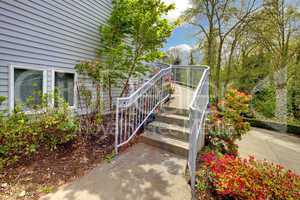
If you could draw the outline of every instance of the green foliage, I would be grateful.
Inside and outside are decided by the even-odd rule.
[[[234,85],[238,90],[243,91],[249,93],[263,80],[268,77],[270,70],[270,55],[266,54],[265,55],[262,51],[258,51],[257,53],[249,55],[242,54],[242,56],[241,63],[236,63],[236,70],[232,76],[234,78],[230,81],[232,81]]]
[[[204,170],[200,169],[197,173],[196,176],[197,174],[197,181],[195,186],[196,190],[200,191],[204,191],[208,188],[207,181],[206,170]]]
[[[46,194],[50,193],[54,191],[54,187],[52,186],[43,186],[38,190],[41,192],[45,193]]]
[[[170,24],[163,16],[167,14],[175,6],[171,5],[167,5],[160,0],[114,0],[112,13],[106,24],[100,28],[100,41],[98,51],[98,58],[95,60],[82,62],[76,66],[77,71],[81,73],[86,73],[93,78],[109,91],[110,103],[110,109],[112,109],[112,96],[111,91],[112,87],[119,83],[125,83],[121,86],[122,90],[120,96],[123,96],[127,92],[129,81],[131,77],[140,75],[146,72],[147,70],[142,63],[144,61],[153,61],[164,56],[160,50],[163,44],[170,35],[174,26]]]
[[[104,159],[106,161],[109,163],[111,163],[115,157],[116,155],[114,151],[111,153],[106,155]]]
[[[276,103],[275,94],[275,90],[274,86],[270,85],[267,87],[266,87],[255,94],[251,103],[253,107],[254,112],[254,116],[259,118],[263,117],[268,118],[274,118],[275,116],[275,109]],[[261,115],[263,116],[258,116]]]
[[[1,113],[0,122],[0,169],[17,161],[21,156],[29,156],[36,152],[39,147],[44,146],[49,149],[52,150],[56,149],[58,145],[66,143],[74,139],[76,135],[75,135],[78,125],[77,120],[72,115],[67,103],[64,103],[58,107],[46,107],[43,105],[37,105],[34,107],[38,110],[32,110],[31,115],[27,114],[18,106],[16,106],[14,112],[9,115]]]
[[[219,91],[223,94],[229,86],[233,86],[243,92],[250,93],[266,79],[269,79],[270,83],[274,85],[276,91],[273,95],[270,89],[264,89],[261,91],[255,91],[252,105],[255,111],[261,112],[262,116],[282,122],[287,118],[296,121],[300,118],[300,81],[299,69],[300,53],[299,37],[300,29],[300,13],[297,5],[289,1],[284,0],[250,1],[229,1],[191,0],[191,6],[184,15],[184,19],[199,29],[197,37],[201,37],[199,45],[204,55],[203,63],[211,66],[210,89],[212,98],[215,98]],[[275,102],[274,98],[286,100]],[[287,67],[288,73],[286,78],[284,72]],[[288,111],[286,115],[286,101],[287,99]],[[287,95],[283,90],[288,89]]]
[[[208,133],[206,136],[206,140],[208,144],[208,147],[224,154],[227,153],[233,155],[237,155],[237,145],[235,144],[236,140],[241,139],[242,135],[246,134],[249,131],[250,127],[249,123],[243,118],[243,114],[248,113],[249,109],[250,96],[245,94],[246,93],[239,92],[235,89],[229,89],[226,93],[224,99],[220,101],[216,106],[211,107],[211,114],[209,117],[208,129]]]
[[[267,199],[273,200],[290,199],[300,199],[300,176],[289,170],[285,170],[282,166],[273,164],[266,161],[257,161],[251,156],[247,159],[237,158],[229,155],[217,156],[214,152],[210,152],[203,155],[201,159],[207,172],[210,182],[214,192],[223,199],[242,199],[246,200]]]
[[[102,127],[103,113],[103,101],[100,95],[100,91],[99,90],[100,88],[98,84],[96,84],[96,90],[97,96],[95,100],[93,97],[93,92],[89,89],[84,85],[84,84],[80,83],[76,85],[78,90],[79,107],[78,111],[79,111],[81,115],[79,119],[80,123],[80,134],[83,135],[90,135],[99,133],[99,131]]]
[[[78,122],[74,118],[68,105],[65,103],[57,108],[47,108],[47,110],[38,115],[36,119],[31,123],[36,123],[37,133],[41,136],[40,141],[46,145],[46,146],[52,150],[56,149],[58,145],[66,143],[74,139],[76,136],[75,134],[78,128]]]

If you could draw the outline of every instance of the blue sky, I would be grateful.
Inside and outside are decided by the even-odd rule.
[[[195,35],[199,30],[195,27],[191,25],[186,24],[177,28],[174,30],[172,35],[168,40],[164,46],[163,50],[166,50],[171,47],[174,46],[182,44],[187,44],[191,46],[195,46],[197,43],[197,37],[195,37]],[[170,15],[166,16],[169,20],[176,20],[182,13],[184,11],[191,6],[190,1],[191,0],[163,0],[164,2],[169,3],[175,3],[176,7],[176,9],[169,14]],[[291,4],[297,6],[300,10],[300,0],[286,0],[286,4]],[[261,0],[257,0],[257,2],[261,2]]]
[[[182,25],[184,26],[179,27],[174,30],[172,35],[168,40],[163,49],[164,50],[165,50],[173,46],[179,45],[182,44],[187,44],[192,46],[196,44],[196,39],[194,36],[197,30],[193,26],[189,25]],[[176,7],[176,9],[170,12],[172,13],[165,17],[172,21],[176,20],[182,13],[184,11],[190,7],[191,5],[189,0],[162,0],[165,2],[169,4],[170,3],[174,3]]]
[[[173,31],[172,35],[168,40],[163,49],[164,50],[166,50],[171,47],[174,46],[182,44],[187,44],[191,46],[193,46],[197,44],[197,38],[195,37],[195,33],[197,33],[197,29],[191,25],[190,25],[187,24],[177,28]]]

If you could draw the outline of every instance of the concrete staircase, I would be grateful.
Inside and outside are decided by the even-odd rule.
[[[143,134],[142,135],[142,141],[147,144],[158,147],[181,156],[187,156],[188,152],[189,144],[188,145],[189,133],[188,110],[184,109],[180,109],[172,107],[163,107],[162,112],[155,115],[155,120],[147,125]]]

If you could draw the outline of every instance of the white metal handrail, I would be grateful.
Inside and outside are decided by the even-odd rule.
[[[116,121],[115,144],[115,152],[118,153],[118,148],[129,142],[144,124],[151,115],[160,104],[166,100],[169,96],[168,90],[166,89],[165,85],[168,79],[171,79],[171,67],[169,67],[161,70],[142,86],[128,97],[118,98],[116,104]]]
[[[189,173],[190,171],[191,184],[193,195],[195,194],[196,170],[197,154],[200,149],[204,146],[205,136],[204,128],[205,124],[204,125],[206,112],[209,102],[209,67],[205,67],[205,69],[197,87],[193,95],[192,101],[190,105],[190,112],[189,117],[190,129],[189,148],[188,161]]]
[[[190,130],[189,145],[188,164],[191,180],[191,186],[194,193],[195,185],[196,161],[198,151],[204,146],[204,121],[207,108],[209,101],[209,72],[210,68],[207,66],[180,66],[176,65],[174,66],[170,66],[160,71],[140,88],[128,97],[120,98],[117,99],[116,110],[116,123],[115,148],[117,153],[119,147],[129,142],[132,137],[136,134],[159,105],[167,99],[170,95],[164,86],[168,78],[172,77],[172,81],[177,84],[181,84],[195,89],[189,109],[189,116]]]

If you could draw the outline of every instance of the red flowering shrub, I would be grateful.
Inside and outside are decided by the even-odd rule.
[[[229,89],[226,93],[224,99],[220,100],[218,104],[211,107],[211,113],[209,119],[208,132],[206,136],[206,142],[210,148],[225,154],[237,155],[237,146],[234,142],[238,139],[241,139],[241,136],[248,132],[250,127],[249,123],[244,120],[243,114],[249,112],[249,104],[251,96],[244,93],[240,92],[235,89]]]
[[[300,177],[291,171],[284,170],[282,166],[277,165],[264,161],[256,161],[253,156],[248,159],[243,159],[228,155],[217,157],[213,151],[202,156],[201,159],[207,169],[210,182],[218,195],[222,197],[230,197],[234,199],[257,200],[261,200],[272,199],[276,200],[293,199],[300,199]]]

